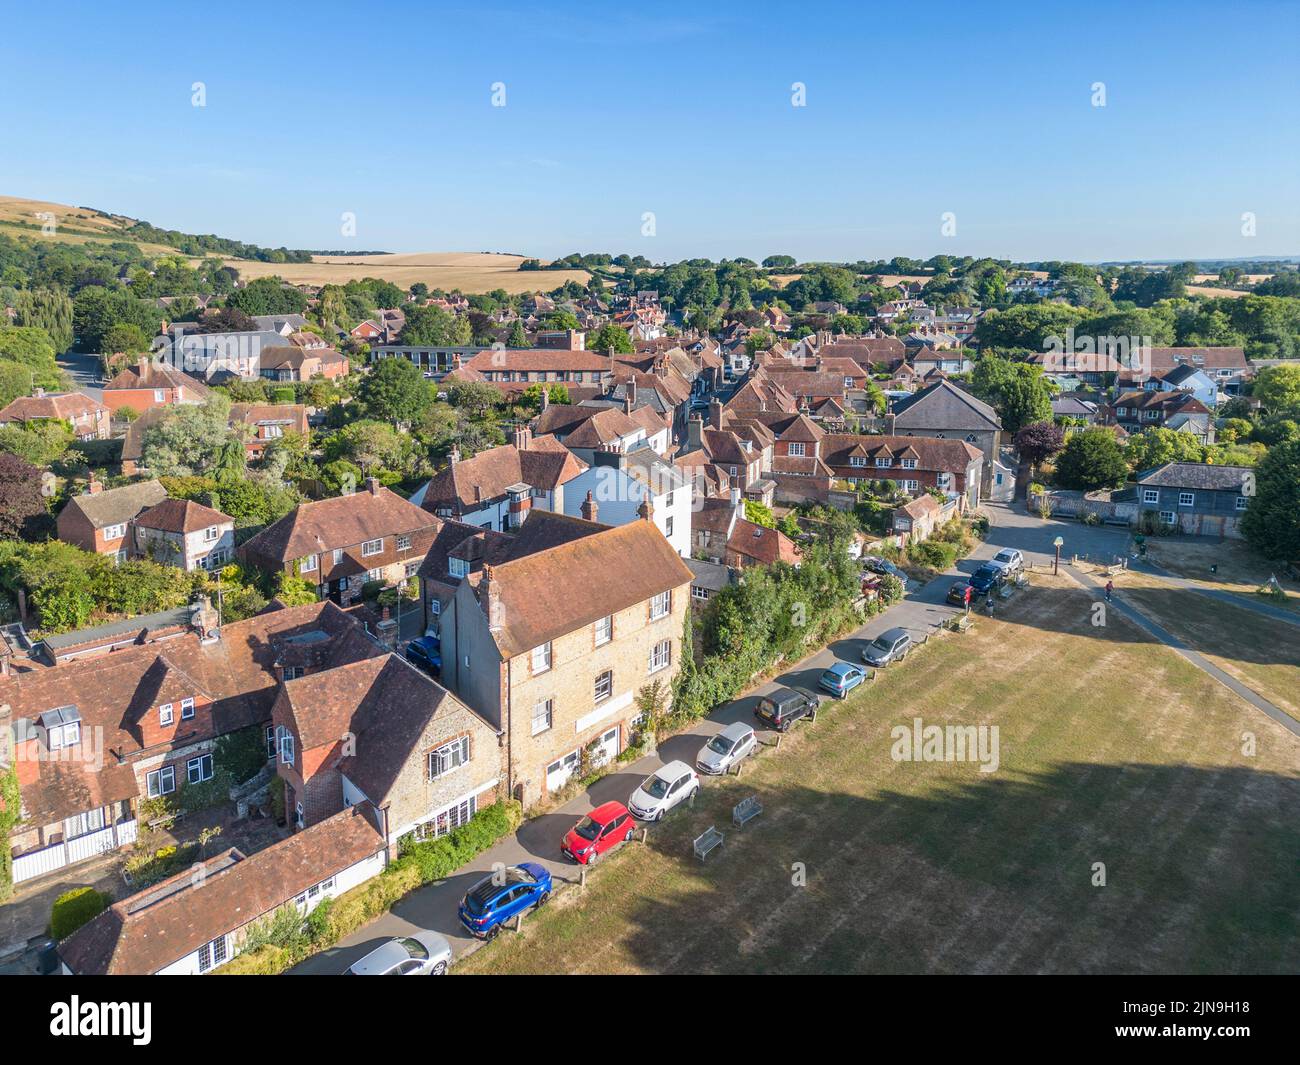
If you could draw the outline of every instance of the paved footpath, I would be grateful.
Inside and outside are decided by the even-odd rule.
[[[1207,586],[1198,581],[1177,576],[1149,561],[1130,563],[1130,569],[1153,577],[1173,586],[1250,610],[1273,619],[1300,627],[1300,614],[1257,600],[1252,600],[1246,595]]]
[[[1227,687],[1258,710],[1274,720],[1295,735],[1300,736],[1300,722],[1228,674],[1124,599],[1122,592],[1117,590],[1110,604],[1140,627],[1174,650],[1188,661]],[[1091,576],[1068,565],[1065,569],[1069,576],[1087,590],[1097,593],[1099,597],[1104,594],[1103,586]]]
[[[708,738],[734,721],[754,723],[753,710],[759,698],[776,687],[790,684],[816,689],[818,676],[837,659],[858,663],[865,644],[888,628],[902,626],[917,636],[927,634],[958,610],[945,604],[946,593],[956,577],[969,574],[1004,546],[1021,550],[1028,560],[1040,565],[1052,560],[1057,535],[1065,539],[1063,560],[1075,553],[1092,557],[1122,558],[1128,544],[1128,531],[1105,526],[1091,527],[1058,521],[1044,521],[1026,511],[1023,503],[984,505],[991,520],[990,537],[951,570],[923,585],[910,584],[905,599],[847,636],[822,649],[734,701],[720,706],[685,732],[663,741],[658,751],[605,776],[562,807],[525,822],[514,836],[506,838],[448,879],[419,888],[365,928],[291,970],[294,974],[337,974],[380,943],[418,929],[436,930],[448,938],[457,957],[476,945],[460,927],[455,911],[463,894],[498,863],[513,865],[526,860],[543,864],[559,882],[576,881],[578,868],[560,854],[558,841],[583,814],[609,800],[625,801],[642,779],[666,762],[680,759],[691,764]],[[1185,648],[1178,650],[1270,716],[1282,713],[1217,669]],[[1295,732],[1296,722],[1282,714],[1281,721]],[[1140,615],[1133,620],[1149,628]]]

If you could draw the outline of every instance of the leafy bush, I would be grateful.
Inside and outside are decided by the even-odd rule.
[[[50,922],[50,936],[56,940],[63,940],[109,907],[112,901],[111,896],[90,886],[71,889],[57,897],[52,906]]]
[[[311,954],[332,945],[384,913],[407,894],[426,883],[445,878],[517,828],[522,819],[521,805],[511,799],[483,808],[466,824],[439,839],[417,842],[408,838],[400,843],[401,856],[377,876],[335,898],[324,901],[303,921],[294,910],[297,932],[288,933],[289,917],[278,935],[270,928],[250,947],[246,946],[229,962],[215,972],[224,975],[274,975],[284,971]]]

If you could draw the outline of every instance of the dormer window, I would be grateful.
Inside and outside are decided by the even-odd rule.
[[[892,466],[892,458],[888,457],[877,457],[875,460],[875,466],[878,468],[888,468]]]
[[[174,710],[172,702],[159,705],[159,717],[160,725],[165,727],[170,726],[174,723]]]
[[[465,560],[457,558],[450,558],[448,563],[449,571],[449,575],[456,578],[462,578],[468,575],[469,571],[469,563]]]
[[[192,719],[195,715],[195,698],[184,698],[181,702],[181,716],[182,720],[187,720]]]
[[[70,705],[53,709],[41,715],[40,722],[46,733],[48,749],[52,751],[73,746],[80,741],[80,714],[75,706]]]

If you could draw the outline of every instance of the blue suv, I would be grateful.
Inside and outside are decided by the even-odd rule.
[[[470,934],[479,939],[491,939],[499,932],[502,926],[517,914],[527,909],[542,906],[552,895],[552,876],[544,867],[536,863],[527,862],[507,868],[501,874],[488,876],[473,886],[462,899],[458,912],[461,924]]]

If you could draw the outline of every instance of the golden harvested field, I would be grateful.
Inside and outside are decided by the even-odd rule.
[[[512,294],[530,291],[549,291],[572,279],[585,286],[590,275],[584,270],[518,271],[522,256],[484,253],[415,253],[409,254],[342,256],[315,256],[312,263],[266,263],[241,260],[226,260],[245,279],[276,275],[293,284],[340,284],[369,277],[385,280],[404,288],[421,280],[432,289],[459,290],[468,294],[483,293],[500,288]]]

